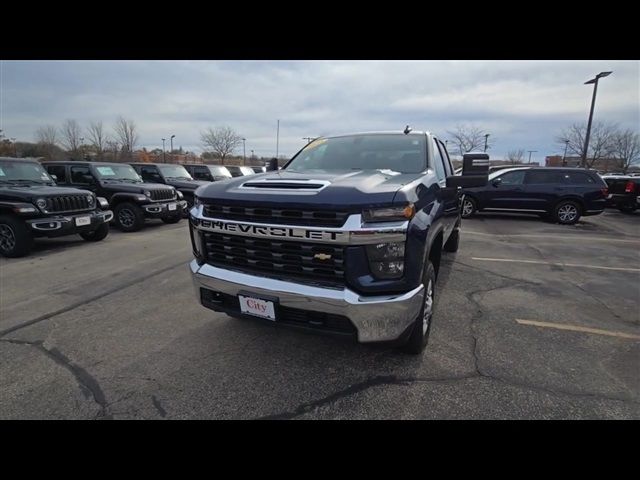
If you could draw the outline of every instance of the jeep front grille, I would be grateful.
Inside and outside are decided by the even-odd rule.
[[[159,201],[174,200],[176,197],[174,191],[170,189],[157,189],[153,190],[150,190],[151,194],[151,201]]]
[[[241,207],[225,205],[208,204],[204,206],[204,216],[214,218],[263,223],[310,226],[339,227],[344,225],[349,214],[347,211],[338,211],[315,209],[281,209],[262,207]]]
[[[52,213],[74,212],[77,211],[92,210],[96,206],[89,206],[89,203],[87,199],[88,194],[83,195],[68,195],[53,197],[49,198],[47,202],[47,212]]]
[[[332,246],[298,242],[253,238],[209,232],[201,232],[203,243],[205,261],[212,265],[222,267],[234,267],[244,271],[263,272],[278,277],[307,279],[315,281],[322,281],[335,284],[344,284],[344,246]]]

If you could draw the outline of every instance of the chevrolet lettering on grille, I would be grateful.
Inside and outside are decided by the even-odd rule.
[[[206,230],[217,232],[226,232],[240,235],[260,237],[290,239],[335,243],[344,243],[348,238],[348,232],[318,230],[312,229],[292,228],[284,226],[266,226],[216,220],[207,220],[201,219],[198,223],[199,228]]]

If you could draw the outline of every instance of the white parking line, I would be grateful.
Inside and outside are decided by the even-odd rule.
[[[481,261],[506,262],[515,263],[537,264],[565,267],[587,268],[620,271],[640,272],[640,268],[617,267],[613,267],[590,265],[580,264],[548,262],[536,260],[521,260],[515,259],[493,258],[471,257],[472,260]]]
[[[592,241],[606,242],[627,243],[640,243],[640,239],[617,239],[598,237],[577,235],[565,235],[543,234],[496,234],[466,230],[461,230],[465,234],[493,237],[527,237],[534,238],[557,239]]]
[[[560,324],[548,322],[544,322],[529,320],[516,319],[515,321],[519,324],[536,326],[546,328],[553,328],[563,330],[575,331],[594,334],[601,335],[640,340],[640,335],[629,334],[629,333],[584,327],[573,325]]]

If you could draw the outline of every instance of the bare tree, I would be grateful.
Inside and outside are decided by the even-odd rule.
[[[630,129],[616,132],[613,136],[613,156],[619,162],[617,166],[626,174],[629,167],[634,163],[640,160],[640,134]]]
[[[54,157],[56,146],[58,139],[58,132],[56,127],[51,125],[47,125],[37,129],[35,135],[37,143],[41,146],[48,160],[52,160]]]
[[[614,141],[615,135],[618,129],[616,125],[602,122],[594,122],[592,126],[590,137],[589,148],[586,157],[586,163],[583,167],[591,168],[597,160],[601,159],[613,154],[614,148]],[[567,150],[573,154],[582,158],[584,151],[584,145],[587,126],[583,123],[575,123],[564,130],[555,139],[557,144],[563,146],[567,145]]]
[[[116,121],[114,128],[117,139],[122,146],[121,151],[125,159],[131,159],[134,150],[138,140],[138,136],[135,123],[131,120],[128,120],[120,116]]]
[[[201,140],[206,150],[209,149],[220,158],[222,163],[228,155],[232,154],[235,149],[239,147],[242,142],[242,137],[229,127],[225,126],[226,127],[218,127],[213,130],[210,126],[208,129],[201,133]]]
[[[475,150],[484,149],[486,131],[474,125],[457,125],[455,130],[447,131],[452,143],[456,145],[459,150],[461,156],[465,153]],[[487,149],[494,143],[487,139]]]
[[[110,157],[111,157],[110,160],[116,162],[118,161],[118,154],[120,147],[119,143],[115,140],[113,139],[109,139],[105,141],[105,153],[108,152]]]
[[[104,130],[103,123],[101,120],[96,122],[91,122],[89,127],[87,130],[87,137],[95,151],[99,160],[103,159],[105,149],[107,145],[108,138]]]
[[[62,143],[65,149],[71,154],[72,158],[79,158],[79,152],[81,144],[81,129],[77,121],[72,119],[66,119],[61,128]]]
[[[512,150],[508,152],[505,159],[509,161],[512,164],[523,164],[524,162],[525,153],[524,149],[520,149],[516,150]]]

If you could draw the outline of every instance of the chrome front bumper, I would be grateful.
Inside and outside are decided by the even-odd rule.
[[[330,313],[344,316],[350,319],[357,330],[358,341],[363,343],[396,340],[416,319],[423,305],[424,289],[422,285],[413,290],[402,294],[378,296],[362,296],[345,287],[340,289],[326,288],[261,277],[223,269],[206,264],[200,265],[194,259],[189,264],[197,297],[200,301],[200,287],[235,296],[241,291],[254,293],[258,296],[277,297],[280,305],[304,310]]]

